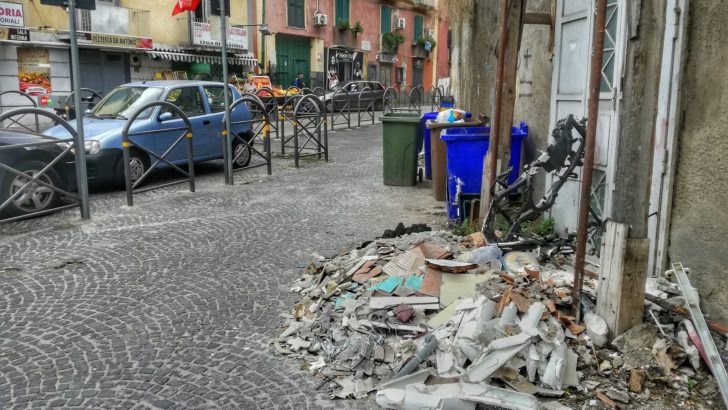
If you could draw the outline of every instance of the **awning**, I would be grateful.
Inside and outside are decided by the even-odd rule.
[[[160,59],[172,61],[196,63],[222,64],[222,56],[217,56],[166,51],[151,50],[146,52],[152,59]],[[228,64],[240,66],[256,66],[258,63],[257,59],[252,55],[234,55],[228,55]]]

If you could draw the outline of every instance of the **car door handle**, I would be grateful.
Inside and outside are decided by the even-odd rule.
[[[208,125],[210,124],[210,120],[204,120],[203,123],[203,125]]]

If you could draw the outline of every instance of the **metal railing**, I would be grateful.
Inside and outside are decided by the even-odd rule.
[[[374,105],[375,100],[374,95],[370,87],[364,87],[359,93],[357,101],[358,123],[357,127],[361,127],[362,121],[362,107],[364,107],[364,112],[366,116],[371,118],[372,126],[375,121],[374,109]],[[362,98],[365,92],[367,93],[367,97],[363,102]],[[364,101],[365,105],[361,105]]]
[[[127,206],[133,206],[133,194],[187,182],[189,182],[190,192],[195,192],[194,156],[192,126],[188,118],[183,111],[173,104],[165,101],[156,101],[144,105],[138,109],[130,116],[123,129],[122,136],[123,164],[127,202]],[[141,131],[130,132],[130,128],[137,117],[147,110],[160,106],[179,116],[175,119],[181,119],[185,125],[181,127],[172,127],[159,130]],[[180,135],[174,141],[160,156],[130,138],[133,137],[140,137],[174,131],[180,131]],[[162,163],[182,174],[185,178],[149,187],[138,189],[144,180]],[[186,171],[167,159],[172,152],[183,140],[186,140],[187,150],[187,160],[188,170]],[[149,159],[155,158],[154,163],[150,165],[148,169],[144,170],[143,166],[144,158],[135,157],[142,162],[141,170],[138,163],[133,171],[131,168],[132,148],[136,151],[147,155]]]
[[[293,142],[295,167],[299,168],[301,158],[317,156],[320,161],[322,154],[328,163],[328,136],[326,124],[326,112],[324,106],[318,98],[312,95],[305,95],[300,98],[296,104],[294,110],[294,131]],[[301,136],[306,140],[300,145]],[[304,154],[304,150],[314,151]]]
[[[231,132],[227,136],[224,130],[223,148],[226,152],[225,157],[231,160],[225,162],[225,167],[232,165],[233,169],[225,172],[228,176],[240,170],[266,166],[268,175],[272,174],[271,146],[270,141],[270,117],[264,103],[254,95],[246,94],[232,104],[229,109],[231,117],[236,107],[241,105],[246,106],[251,115],[249,119],[234,121],[230,120]],[[248,135],[242,135],[233,131],[233,127],[250,124],[251,130]],[[264,162],[249,166],[254,154]],[[262,142],[264,151],[258,149],[255,142]],[[223,117],[222,121],[223,127],[227,119],[227,112]],[[231,177],[230,183],[234,182]]]
[[[12,164],[0,163],[0,223],[9,222],[76,207],[81,207],[81,215],[88,215],[89,201],[88,195],[81,196],[71,191],[79,185],[79,180],[88,177],[81,170],[74,157],[75,150],[79,147],[77,134],[74,128],[61,118],[53,113],[37,108],[20,108],[0,114],[0,123],[13,117],[31,114],[47,118],[63,127],[70,134],[69,138],[60,139],[47,137],[35,132],[20,134],[33,135],[44,141],[0,146],[0,154],[7,153],[12,160]],[[29,151],[41,147],[50,149],[43,149],[41,155],[30,155],[23,157]],[[61,198],[71,199],[73,203],[61,205]],[[75,172],[75,179],[67,174],[72,168]]]
[[[18,108],[37,108],[37,101],[28,95],[19,91],[10,90],[8,91],[0,92],[0,113],[9,108],[13,109]],[[27,114],[24,114],[17,119],[11,118],[6,119],[11,123],[10,124],[31,132],[39,132],[40,130],[39,118],[37,112],[34,116],[35,131],[34,131],[24,124],[20,122]],[[28,104],[3,104],[3,96],[7,97],[10,96],[19,96],[28,101]],[[3,121],[0,121],[0,126],[3,126]]]
[[[351,104],[349,92],[341,88],[333,93],[329,101],[325,106],[328,112],[330,107],[331,119],[331,130],[333,131],[336,125],[346,125],[345,129],[351,129]],[[343,99],[339,97],[343,95]]]

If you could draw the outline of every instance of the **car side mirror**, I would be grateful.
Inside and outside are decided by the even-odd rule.
[[[164,112],[158,116],[158,121],[161,122],[168,121],[172,119],[173,119],[173,114],[170,112]]]

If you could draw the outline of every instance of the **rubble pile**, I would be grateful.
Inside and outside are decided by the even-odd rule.
[[[566,405],[618,407],[642,402],[647,405],[661,385],[665,395],[678,397],[687,407],[696,395],[706,395],[717,401],[715,385],[701,365],[701,359],[688,330],[674,324],[670,312],[653,305],[645,312],[659,327],[647,323],[634,328],[607,345],[607,325],[585,297],[584,324],[569,315],[573,273],[565,269],[539,263],[534,253],[513,251],[503,255],[496,245],[487,245],[479,232],[464,238],[446,232],[418,229],[413,234],[398,233],[366,244],[361,248],[330,259],[315,255],[291,290],[302,297],[286,317],[286,322],[272,346],[280,354],[298,358],[303,367],[322,378],[317,390],[329,391],[331,397],[363,399],[376,391],[375,400],[381,407],[393,409],[475,409],[478,403],[521,409],[562,408]],[[585,277],[584,293],[595,297],[597,282]]]

